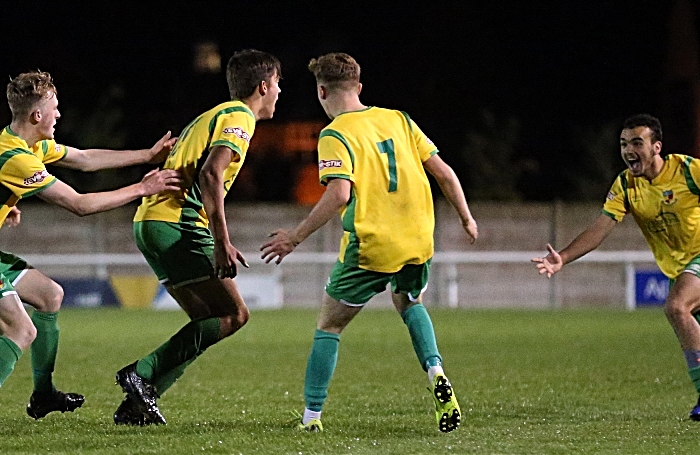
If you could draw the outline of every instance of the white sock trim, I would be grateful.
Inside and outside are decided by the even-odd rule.
[[[429,381],[432,385],[435,375],[440,374],[444,375],[444,372],[442,366],[433,366],[429,367],[428,372]]]
[[[302,420],[302,424],[306,425],[307,424],[312,420],[316,419],[320,420],[322,411],[312,411],[306,408],[305,408]]]

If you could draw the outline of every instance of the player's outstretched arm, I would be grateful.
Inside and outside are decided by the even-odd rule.
[[[577,259],[591,251],[597,248],[616,226],[617,222],[611,218],[605,215],[600,215],[591,226],[576,237],[569,245],[558,253],[551,245],[547,244],[549,254],[544,257],[537,257],[530,260],[536,264],[540,274],[546,274],[548,279],[565,265]]]
[[[79,216],[83,216],[113,209],[124,205],[138,198],[155,194],[165,191],[180,191],[182,180],[179,173],[173,170],[159,170],[155,169],[146,174],[140,182],[135,184],[112,191],[82,194],[78,193],[68,185],[58,180],[49,187],[38,194],[41,199],[64,208]]]
[[[462,188],[458,178],[451,167],[448,165],[436,154],[431,157],[423,163],[424,168],[435,178],[442,192],[458,213],[460,217],[463,227],[470,239],[472,245],[478,237],[478,227],[470,211]]]
[[[83,150],[72,147],[67,147],[67,154],[63,159],[52,164],[86,172],[91,172],[97,170],[119,168],[139,164],[164,162],[178,138],[171,138],[171,133],[169,130],[165,135],[156,142],[150,149],[128,150],[87,149]]]
[[[284,257],[292,252],[297,245],[329,221],[343,207],[348,203],[351,193],[352,184],[348,179],[336,178],[329,181],[322,196],[306,218],[299,223],[293,230],[289,231],[279,229],[270,234],[271,239],[259,247],[262,252],[261,258],[267,263],[275,260],[276,265],[280,263]]]
[[[230,148],[220,145],[211,149],[199,175],[199,181],[202,191],[202,201],[210,223],[209,225],[214,239],[214,266],[216,275],[220,278],[234,278],[237,274],[237,260],[245,267],[249,267],[243,255],[231,244],[225,217],[224,201],[225,195],[223,173],[233,160],[240,159],[239,155]]]

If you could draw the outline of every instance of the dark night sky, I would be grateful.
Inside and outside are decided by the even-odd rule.
[[[313,77],[305,70],[309,59],[328,51],[350,52],[363,67],[364,103],[406,110],[438,145],[447,161],[462,148],[467,131],[486,107],[504,118],[518,118],[522,126],[517,153],[544,162],[543,171],[555,169],[572,147],[570,129],[616,122],[639,111],[658,113],[666,47],[668,2],[646,0],[570,1],[550,0],[535,2],[494,2],[456,1],[420,2],[417,7],[405,2],[352,2],[343,7],[299,2],[189,2],[178,7],[179,2],[92,2],[89,7],[26,1],[19,9],[3,9],[3,31],[0,41],[0,73],[6,77],[37,68],[53,73],[65,122],[73,112],[89,112],[89,106],[115,86],[123,88],[125,146],[140,147],[150,143],[166,129],[180,130],[195,115],[228,97],[224,75],[196,75],[192,70],[193,43],[209,39],[219,45],[224,63],[235,50],[251,47],[275,53],[282,62],[284,79],[274,122],[325,118],[315,98]],[[71,145],[100,145],[75,143],[71,128],[64,137],[58,124],[57,139]],[[2,124],[10,122],[6,102],[0,110]]]

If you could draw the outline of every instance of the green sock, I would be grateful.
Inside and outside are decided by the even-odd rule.
[[[428,360],[435,364],[435,357],[440,363],[442,359],[438,351],[435,335],[432,322],[425,308],[422,304],[417,304],[412,306],[401,314],[403,321],[407,325],[414,349],[422,368],[427,372],[428,366]]]
[[[20,357],[22,353],[21,349],[11,340],[5,336],[0,336],[0,387],[12,372],[17,361]]]
[[[306,371],[304,387],[304,395],[306,403],[306,408],[312,411],[320,412],[327,396],[327,389],[335,369],[337,361],[338,348],[340,336],[337,334],[316,330],[314,336],[314,340],[308,360]]]
[[[33,372],[34,391],[39,392],[52,392],[54,389],[52,378],[58,348],[59,332],[59,328],[57,322],[58,312],[52,313],[47,313],[34,311],[32,315],[31,319],[37,331],[37,335],[31,346],[31,360]]]
[[[194,361],[194,358],[182,364],[177,366],[171,370],[157,378],[152,384],[156,387],[158,397],[161,397],[165,392],[167,390],[181,377],[185,370],[188,365]]]
[[[696,389],[699,394],[700,392],[700,366],[693,368],[689,369],[689,373],[690,377],[693,382]]]
[[[138,361],[136,368],[137,374],[153,384],[160,383],[167,388],[171,386],[180,375],[184,372],[184,368],[209,347],[219,341],[220,320],[217,316],[193,320],[188,323],[167,341],[150,354]],[[156,386],[158,393],[162,392]],[[182,368],[178,375],[178,368]]]

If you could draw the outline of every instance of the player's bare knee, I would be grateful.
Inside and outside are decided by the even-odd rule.
[[[669,321],[677,321],[690,314],[690,306],[683,301],[678,299],[669,299],[664,307],[664,311],[666,316]]]
[[[48,299],[48,312],[55,312],[59,311],[64,297],[64,291],[61,285],[55,282],[52,282],[50,296]]]
[[[224,316],[220,318],[221,324],[220,333],[222,338],[226,337],[231,335],[237,331],[247,323],[250,317],[249,312],[247,308],[241,308],[237,313],[233,315]]]
[[[37,335],[37,331],[35,327],[28,318],[27,321],[23,321],[19,324],[9,327],[5,335],[13,341],[22,351],[26,351],[31,346]]]

